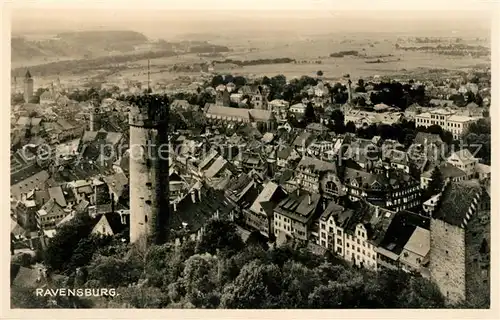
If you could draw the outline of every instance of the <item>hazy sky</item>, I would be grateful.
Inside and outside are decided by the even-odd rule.
[[[202,32],[229,32],[237,30],[272,30],[313,32],[350,30],[356,32],[371,31],[393,32],[420,29],[424,30],[489,29],[491,22],[491,13],[494,5],[483,2],[436,0],[432,1],[420,0],[417,4],[412,1],[380,1],[374,6],[375,1],[350,0],[343,2],[336,0],[288,0],[284,1],[272,0],[192,0],[174,1],[144,0],[138,1],[108,0],[104,2],[86,1],[48,1],[39,0],[36,4],[20,1],[11,12],[13,33],[39,32],[98,28],[135,30],[150,36]]]

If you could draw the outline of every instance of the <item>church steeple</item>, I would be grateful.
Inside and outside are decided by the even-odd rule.
[[[24,81],[24,101],[28,104],[31,100],[33,96],[34,81],[29,70],[27,70]]]

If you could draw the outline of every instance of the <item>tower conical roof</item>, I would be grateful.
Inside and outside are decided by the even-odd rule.
[[[26,73],[25,78],[32,78],[31,73],[30,75],[29,68]]]

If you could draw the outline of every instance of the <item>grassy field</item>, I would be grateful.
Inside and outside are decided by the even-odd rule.
[[[176,64],[189,64],[200,63],[205,61],[230,59],[237,60],[248,60],[282,58],[288,58],[307,63],[273,64],[248,66],[231,69],[217,69],[218,72],[236,75],[269,76],[283,74],[288,78],[299,77],[303,75],[315,76],[318,70],[322,70],[325,78],[337,79],[348,73],[354,78],[359,78],[377,75],[403,75],[412,74],[417,68],[463,70],[473,66],[489,63],[489,59],[481,58],[450,56],[419,52],[395,50],[395,45],[398,40],[398,36],[360,34],[354,35],[314,35],[302,36],[292,35],[276,37],[219,37],[215,40],[208,39],[215,44],[228,46],[233,50],[218,58],[210,59],[191,54],[150,60],[152,84],[157,81],[169,82],[182,77],[189,76],[194,80],[202,75],[198,72],[186,73],[178,73],[170,72],[169,68]],[[124,79],[147,82],[147,59],[124,64],[123,70],[106,77],[106,81],[116,83]],[[61,83],[82,83],[88,78],[97,75],[97,70],[81,75],[70,76],[60,75]],[[350,50],[358,51],[359,56],[347,56],[340,58],[332,58],[328,56],[332,53]],[[36,79],[36,85],[44,86],[54,80],[58,76]],[[379,58],[390,62],[380,63],[365,63]],[[321,60],[321,64],[314,63]]]
[[[218,38],[217,44],[229,46],[234,50],[215,60],[231,59],[236,60],[250,60],[276,58],[290,58],[307,63],[287,64],[276,64],[247,66],[234,69],[217,69],[217,72],[242,75],[271,76],[278,74],[284,74],[288,78],[299,77],[303,75],[314,76],[318,70],[322,70],[325,77],[330,78],[340,77],[347,73],[356,78],[377,75],[388,75],[410,73],[417,68],[461,70],[475,65],[489,63],[485,58],[458,57],[416,52],[408,52],[395,50],[396,37],[390,38],[382,36],[352,35],[318,35],[314,36],[292,36],[277,38],[270,37],[261,39],[249,38]],[[151,60],[151,66],[156,78],[171,79],[184,75],[197,75],[193,73],[173,73],[167,72],[155,73],[177,63],[198,63],[207,59],[191,55]],[[139,68],[135,73],[133,69],[126,72],[127,77],[131,76],[135,79],[143,80],[147,73],[137,74],[140,69],[146,70],[147,60],[133,63]],[[331,53],[347,50],[357,50],[360,56],[356,57],[330,58]],[[387,63],[365,63],[367,61],[376,59],[380,57]],[[321,64],[313,63],[319,59]]]
[[[359,78],[376,75],[389,75],[410,73],[417,68],[463,70],[479,64],[488,63],[483,59],[464,57],[451,57],[432,54],[407,52],[387,58],[390,62],[383,63],[365,63],[370,59],[358,57],[329,58],[319,59],[322,64],[311,63],[255,65],[231,69],[217,69],[217,72],[237,75],[272,76],[283,73],[287,78],[299,77],[303,75],[315,76],[317,71],[322,70],[325,78],[339,78],[348,73],[355,78]],[[195,76],[199,73],[176,73],[164,71],[170,65],[178,63],[200,62],[196,59],[191,57],[186,59],[180,58],[159,59],[151,62],[151,79],[173,79],[179,76]],[[120,72],[123,77],[143,81],[147,80],[147,61],[133,64],[138,67]],[[253,55],[250,59],[258,59],[258,55]],[[231,59],[238,59],[234,55]]]

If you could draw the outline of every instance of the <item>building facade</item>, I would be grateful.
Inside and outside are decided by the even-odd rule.
[[[454,139],[457,139],[468,132],[470,125],[478,120],[478,118],[459,115],[456,115],[454,111],[441,109],[431,111],[419,114],[415,116],[415,122],[416,126],[429,127],[433,125],[438,125],[444,130],[446,130],[452,133]]]

